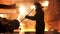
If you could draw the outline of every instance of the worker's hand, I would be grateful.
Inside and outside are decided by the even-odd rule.
[[[28,18],[28,15],[26,15],[25,18]]]

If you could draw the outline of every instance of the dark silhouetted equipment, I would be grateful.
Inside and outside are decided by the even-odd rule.
[[[5,33],[5,32],[9,32],[12,33],[14,30],[19,28],[19,21],[17,19],[14,19],[14,20],[7,20],[6,18],[0,18],[1,19],[3,20],[3,23],[2,23],[2,21],[0,21],[0,33]],[[3,24],[3,23],[5,23]]]
[[[1,4],[0,5],[0,9],[15,9],[16,8],[16,4],[9,5]]]
[[[7,25],[8,28],[7,28],[9,32],[13,32],[14,29],[18,29],[19,27],[19,21],[17,20],[9,20],[8,25],[7,23],[8,27]]]

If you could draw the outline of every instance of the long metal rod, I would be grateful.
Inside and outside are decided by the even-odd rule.
[[[28,15],[32,12],[34,8],[31,10],[30,11],[27,15]],[[24,18],[20,21],[22,22],[25,18]]]

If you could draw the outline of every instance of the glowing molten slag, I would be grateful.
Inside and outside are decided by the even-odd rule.
[[[49,5],[49,1],[43,1],[42,4],[42,6],[47,7]]]
[[[48,31],[48,29],[46,27],[44,31]]]
[[[0,17],[5,17],[4,14],[0,14]]]

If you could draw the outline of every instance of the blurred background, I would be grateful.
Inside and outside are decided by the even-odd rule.
[[[5,4],[5,5],[12,5],[12,4],[16,4],[16,8],[15,9],[2,9],[0,8],[0,17],[9,19],[9,20],[18,19],[20,23],[20,26],[19,29],[13,31],[19,32],[20,34],[21,32],[35,32],[35,25],[36,25],[35,21],[33,21],[25,18],[25,16],[29,14],[30,16],[34,16],[35,14],[34,2],[36,2],[36,1],[40,2],[42,6],[45,7],[43,9],[45,15],[44,15],[44,21],[45,21],[45,30],[44,31],[54,31],[54,29],[57,29],[59,33],[60,32],[60,0],[0,0],[0,4]],[[33,11],[30,13],[30,11]],[[21,30],[20,30],[21,27]],[[21,33],[24,34],[24,33]],[[29,13],[30,13],[30,14]]]

